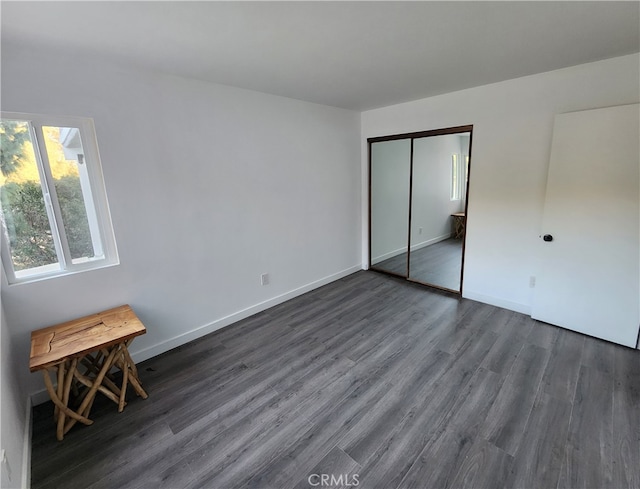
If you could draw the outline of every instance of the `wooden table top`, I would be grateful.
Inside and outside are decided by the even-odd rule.
[[[457,212],[459,213],[455,213],[451,214],[451,216],[456,217],[465,217],[465,213],[463,212]]]
[[[31,334],[30,371],[34,371],[49,367],[71,358],[83,356],[90,352],[111,346],[145,333],[146,329],[128,304],[74,320],[34,331]]]

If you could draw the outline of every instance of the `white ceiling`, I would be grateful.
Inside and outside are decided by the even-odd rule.
[[[2,1],[2,41],[48,46],[95,55],[149,69],[350,109],[364,110],[640,51],[640,2],[216,2],[22,2]]]

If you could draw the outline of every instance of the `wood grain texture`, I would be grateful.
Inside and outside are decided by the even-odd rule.
[[[505,384],[488,415],[481,434],[495,445],[511,455],[514,455],[523,439],[524,431],[536,397],[542,376],[549,358],[549,352],[543,348],[535,345],[527,345],[521,351],[506,379]]]
[[[534,321],[523,315],[422,288],[382,274],[361,271],[137,365],[150,399],[131,398],[123,412],[118,414],[109,399],[98,398],[92,410],[93,425],[72,429],[62,442],[55,442],[50,403],[33,408],[32,488],[213,488],[280,489],[309,487],[307,477],[316,470],[357,475],[363,488],[413,487],[417,489],[589,487],[639,487],[639,449],[640,353]]]
[[[584,345],[584,351],[581,360],[581,364],[592,369],[613,377],[614,373],[614,366],[616,354],[621,350],[615,344],[609,343],[603,340],[593,339],[593,341],[586,341]]]
[[[513,459],[510,455],[483,439],[479,439],[472,445],[467,456],[461,463],[458,471],[452,482],[450,487],[454,488],[463,489],[502,488],[507,487],[506,482]],[[533,487],[544,487],[536,485]]]
[[[613,453],[612,449],[614,437],[613,430],[613,378],[600,371],[582,366],[580,370],[564,457],[560,479],[558,484],[558,488],[613,488]],[[618,432],[617,436],[624,435]]]
[[[423,404],[428,397],[433,393],[436,381],[447,372],[450,365],[450,356],[442,352],[438,352],[420,366],[421,368],[405,372],[408,373],[393,384],[388,395],[383,397],[379,403],[370,411],[366,417],[362,417],[356,426],[346,434],[340,445],[343,450],[359,463],[364,464],[376,450],[391,434],[406,415],[407,404],[410,406],[415,403]]]
[[[505,487],[528,487],[532,481],[536,481],[536,487],[547,488],[556,487],[560,476],[571,413],[571,404],[567,399],[560,400],[545,393],[540,392],[528,421],[524,434],[525,441],[519,446]]]
[[[559,330],[557,338],[551,349],[551,356],[544,373],[542,380],[542,390],[555,398],[563,400],[572,398],[575,392],[581,361],[583,348],[585,337],[575,332],[568,330]]]
[[[527,338],[528,343],[539,346],[543,348],[550,349],[556,341],[558,335],[561,330],[553,325],[535,321]]]
[[[614,369],[615,373],[613,407],[613,436],[612,457],[614,465],[613,480],[613,487],[640,487],[640,359],[637,354],[639,352],[629,349],[625,349],[616,352],[614,359]]]
[[[460,283],[462,264],[462,239],[456,238],[450,238],[443,241],[429,245],[411,252],[409,268],[409,277],[420,282],[439,286],[454,290],[460,290]]]
[[[459,470],[459,463],[441,464],[440,460],[450,460],[463,461],[487,413],[494,401],[502,384],[500,376],[492,372],[479,368],[463,389],[460,390],[451,408],[448,412],[441,409],[442,403],[431,403],[431,409],[426,409],[410,420],[405,421],[394,442],[402,444],[388,456],[371,465],[371,473],[363,473],[363,482],[374,481],[382,481],[388,487],[448,487]],[[438,415],[438,411],[447,413],[439,426],[431,420]],[[418,452],[422,446],[422,451],[415,460],[406,454]]]
[[[31,334],[31,350],[29,367],[32,372],[58,363],[64,360],[83,356],[89,352],[94,351],[120,343],[146,332],[145,328],[128,304],[112,309],[74,320],[34,331]]]

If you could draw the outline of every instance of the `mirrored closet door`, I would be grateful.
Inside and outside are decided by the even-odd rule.
[[[371,236],[371,263],[379,270],[405,277],[408,273],[408,249],[410,194],[411,139],[374,142],[370,148],[370,178],[371,190],[370,194]]]
[[[411,281],[459,293],[462,289],[469,167],[471,147],[472,126],[461,127],[369,139],[370,173],[370,268],[376,270],[404,277]]]

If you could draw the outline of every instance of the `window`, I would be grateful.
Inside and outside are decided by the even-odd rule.
[[[46,116],[2,112],[0,121],[0,205],[2,224],[2,261],[5,272],[10,283],[24,282],[117,264],[118,260],[92,120],[84,118]]]
[[[462,186],[462,181],[460,159],[458,154],[452,154],[451,177],[451,187],[450,198],[452,201],[461,200]]]

